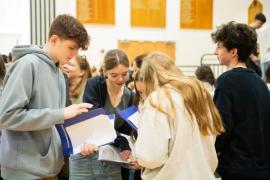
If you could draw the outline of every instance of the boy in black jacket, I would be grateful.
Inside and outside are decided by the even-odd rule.
[[[222,117],[226,132],[217,137],[216,142],[216,149],[219,154],[219,161],[217,171],[221,176],[223,180],[237,180],[250,179],[255,180],[270,179],[270,99],[266,85],[256,73],[246,68],[245,64],[249,56],[256,45],[257,37],[255,31],[245,24],[231,22],[218,28],[216,32],[212,33],[212,39],[217,45],[216,53],[221,64],[228,66],[232,69],[222,74],[217,80],[217,86],[214,97],[215,103]]]

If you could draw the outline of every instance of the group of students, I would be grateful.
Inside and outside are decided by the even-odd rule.
[[[270,98],[266,84],[252,71],[246,68],[246,61],[256,45],[257,36],[253,29],[246,25],[233,22],[220,26],[212,35],[212,39],[217,45],[216,54],[221,63],[231,68],[217,79],[214,101],[207,89],[196,77],[186,77],[167,55],[159,52],[150,53],[141,57],[133,75],[136,94],[125,85],[128,79],[129,60],[125,52],[119,49],[110,50],[105,54],[103,62],[103,75],[92,77],[86,59],[77,53],[80,48],[87,49],[89,42],[89,37],[86,30],[78,20],[68,15],[58,15],[51,24],[48,41],[42,49],[37,46],[18,46],[14,48],[12,53],[13,61],[5,76],[3,93],[0,102],[0,127],[2,131],[0,153],[1,175],[4,179],[56,179],[63,165],[63,157],[60,139],[55,127],[56,124],[62,124],[66,120],[93,109],[102,107],[107,114],[115,114],[115,128],[117,136],[112,145],[118,149],[122,158],[130,161],[130,167],[120,167],[115,164],[98,161],[98,147],[93,144],[84,144],[81,149],[81,153],[69,156],[69,179],[152,179],[159,180],[167,179],[174,180],[183,179],[206,180],[215,179],[217,174],[223,179],[235,180],[242,179],[265,180],[270,178]],[[140,116],[138,131],[133,130],[116,112],[135,104],[139,107]],[[134,139],[134,152],[131,152],[128,135]],[[67,77],[65,81],[63,71]]]

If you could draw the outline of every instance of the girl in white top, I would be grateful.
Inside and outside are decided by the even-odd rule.
[[[142,175],[142,179],[150,180],[154,179],[159,180],[215,180],[214,172],[217,166],[217,157],[214,145],[216,136],[224,131],[220,116],[207,90],[201,87],[199,81],[194,78],[184,76],[174,63],[167,55],[157,52],[148,55],[144,60],[139,77],[144,84],[144,94],[147,97],[143,105],[138,133],[138,137],[135,146],[135,152],[139,165],[144,168]]]

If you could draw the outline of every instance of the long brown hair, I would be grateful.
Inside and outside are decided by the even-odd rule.
[[[224,130],[220,115],[218,111],[213,102],[212,98],[205,88],[203,88],[198,80],[195,78],[185,76],[181,71],[168,56],[164,54],[159,52],[155,52],[150,54],[145,58],[140,71],[140,79],[142,79],[145,85],[145,93],[148,98],[150,105],[154,108],[163,113],[167,116],[169,120],[171,125],[174,126],[176,121],[175,117],[176,113],[176,109],[173,100],[169,91],[170,87],[181,94],[185,108],[191,120],[192,119],[196,119],[199,129],[202,135],[217,135],[224,131]],[[154,103],[153,98],[151,95],[154,90],[157,94],[157,103]],[[163,103],[164,97],[166,97],[169,103],[169,107],[165,107]]]
[[[78,62],[80,69],[84,71],[85,72],[83,76],[82,77],[81,81],[75,89],[71,92],[71,96],[74,98],[77,98],[80,94],[82,90],[83,92],[83,89],[88,78],[92,77],[92,76],[89,63],[87,61],[86,57],[84,56],[77,55],[75,59]]]
[[[119,49],[112,49],[105,54],[102,67],[104,72],[105,71],[110,70],[116,67],[120,64],[125,66],[128,67],[129,67],[129,60],[127,55],[123,50]]]
[[[143,101],[142,98],[137,89],[136,83],[140,81],[139,77],[140,78],[139,74],[140,76],[140,72],[138,71],[135,75],[134,80],[134,84],[135,94],[134,101],[134,105],[139,106],[140,100],[142,102]]]

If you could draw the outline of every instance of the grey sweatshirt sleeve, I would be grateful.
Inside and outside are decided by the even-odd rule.
[[[64,122],[64,114],[63,109],[52,109],[42,106],[42,102],[40,103],[41,105],[33,105],[31,99],[33,98],[35,82],[35,78],[37,78],[37,70],[35,70],[35,63],[28,59],[24,59],[19,62],[11,69],[11,73],[8,72],[7,76],[5,80],[5,85],[0,102],[0,128],[3,129],[18,131],[33,131],[51,128],[54,124],[60,124]]]

